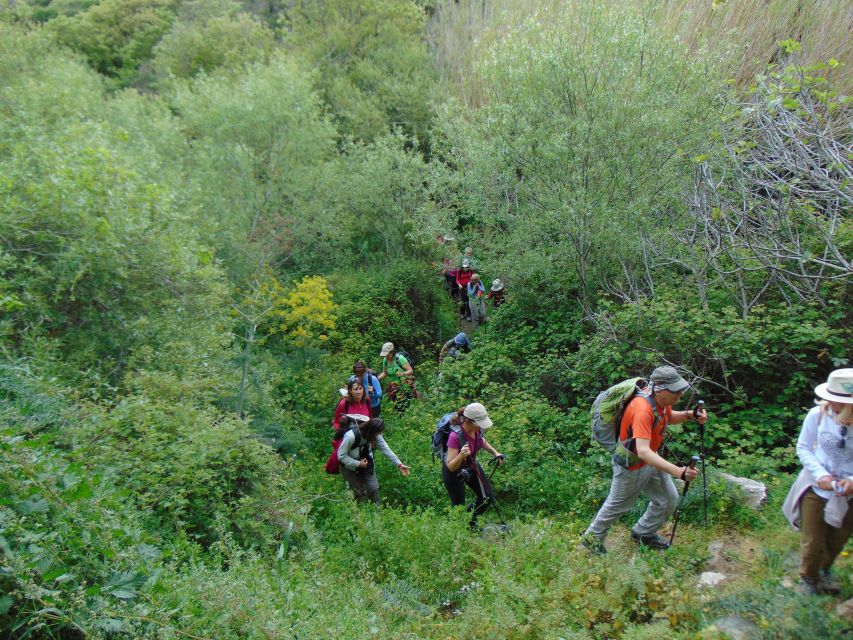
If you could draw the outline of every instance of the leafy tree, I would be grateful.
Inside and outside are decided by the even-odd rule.
[[[416,137],[425,145],[432,116],[428,105],[433,79],[425,38],[425,13],[413,0],[366,0],[359,2],[344,0],[299,0],[288,10],[284,21],[285,41],[294,54],[304,58],[309,67],[317,69],[315,85],[334,116],[341,134],[369,142],[396,127]]]
[[[568,3],[552,24],[540,24],[535,17],[494,46],[479,68],[485,94],[482,107],[469,114],[453,103],[445,107],[440,145],[464,174],[462,221],[480,236],[480,242],[501,258],[497,263],[502,275],[513,279],[528,308],[558,308],[577,294],[588,311],[599,288],[625,268],[634,271],[644,226],[677,223],[681,191],[692,170],[688,158],[703,144],[713,126],[713,92],[717,85],[710,67],[695,64],[683,47],[659,34],[637,13],[619,3]],[[653,223],[650,213],[660,213]]]
[[[176,0],[104,0],[75,15],[60,16],[48,23],[48,27],[57,37],[59,41],[82,54],[97,71],[110,78],[120,87],[128,86],[136,78],[140,65],[151,57],[152,49],[171,25],[175,16],[174,11]]]
[[[334,130],[321,113],[318,99],[311,89],[309,78],[289,59],[278,55],[268,64],[254,63],[239,77],[203,77],[179,85],[173,101],[188,135],[194,140],[189,167],[191,182],[188,186],[198,210],[206,212],[201,222],[202,231],[237,282],[247,282],[266,267],[275,268],[287,261],[308,239],[321,238],[332,228],[331,220],[314,217],[310,204],[316,194],[322,167],[334,152]]]
[[[3,83],[0,96],[8,111],[3,121],[0,193],[4,294],[19,302],[6,320],[13,330],[6,343],[7,348],[28,351],[45,340],[63,359],[57,366],[71,372],[89,371],[95,382],[106,379],[114,385],[120,382],[133,357],[142,359],[133,366],[156,369],[167,364],[179,373],[183,367],[200,367],[199,354],[220,348],[224,326],[220,317],[225,292],[219,268],[205,254],[191,225],[175,207],[175,197],[168,182],[158,182],[150,165],[151,155],[124,153],[126,133],[96,119],[105,99],[95,74],[78,64],[57,62],[52,43],[40,34],[25,35],[21,31],[5,29],[0,32],[0,46],[10,54],[0,67]]]
[[[192,77],[202,72],[208,73],[219,68],[236,68],[248,63],[268,61],[275,47],[274,34],[268,27],[247,14],[216,16],[202,22],[191,23],[179,22],[167,33],[155,48],[153,64],[158,74],[184,78]]]

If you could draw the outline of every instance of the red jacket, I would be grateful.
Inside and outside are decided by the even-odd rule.
[[[365,397],[361,402],[351,402],[344,396],[339,402],[336,408],[333,423],[333,428],[337,431],[340,427],[340,419],[345,414],[356,414],[365,415],[372,418],[372,412],[369,397]]]
[[[459,269],[456,276],[456,282],[458,286],[462,287],[466,287],[470,281],[474,273],[471,269]]]

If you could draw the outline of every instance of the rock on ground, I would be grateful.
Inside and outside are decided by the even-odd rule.
[[[701,587],[713,587],[717,586],[726,580],[727,576],[722,573],[706,571],[701,574],[698,586]]]
[[[743,493],[744,503],[751,508],[757,509],[767,503],[767,491],[764,483],[746,478],[738,477],[721,472],[720,471],[719,476],[726,480],[730,484],[734,485],[740,488]]]

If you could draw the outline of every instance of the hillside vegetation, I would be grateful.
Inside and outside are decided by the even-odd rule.
[[[713,621],[735,615],[752,624],[753,638],[837,638],[851,629],[830,598],[803,598],[788,587],[796,573],[798,542],[778,510],[799,466],[794,446],[815,385],[850,361],[853,228],[853,121],[851,117],[851,7],[849,2],[672,0],[651,1],[495,0],[24,0],[0,4],[0,635],[5,638],[378,638],[725,639]],[[606,453],[590,442],[589,408],[599,390],[665,363],[675,364],[697,389],[680,407],[704,398],[707,408],[708,525],[697,483],[687,493],[674,547],[661,554],[634,546],[623,522],[614,528],[606,558],[579,549],[579,538],[607,494],[611,471]],[[405,478],[383,459],[376,461],[383,506],[355,504],[341,477],[324,474],[334,408],[356,359],[378,369],[386,340],[411,354],[421,398],[400,407],[383,404],[387,441],[413,472]],[[485,404],[495,425],[487,437],[508,459],[492,477],[509,532],[472,534],[464,508],[451,508],[428,442],[439,416],[473,400]],[[471,334],[472,353],[437,366],[439,348],[460,330],[458,307],[442,288],[441,259],[457,261],[465,246],[473,247],[484,282],[507,282],[508,300]],[[719,471],[762,480],[770,501],[760,512],[746,508]],[[687,423],[672,427],[666,457],[684,461],[700,450],[700,432]],[[716,542],[722,542],[729,581],[714,590],[696,589]],[[837,563],[846,599],[853,595],[849,557]]]

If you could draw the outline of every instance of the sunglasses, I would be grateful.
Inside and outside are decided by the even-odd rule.
[[[840,439],[838,444],[838,448],[845,448],[848,431],[848,427],[843,425],[840,429]]]

